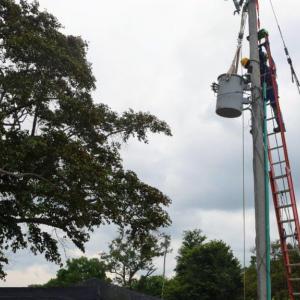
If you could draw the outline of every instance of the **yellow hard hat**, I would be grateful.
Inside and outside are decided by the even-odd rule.
[[[243,67],[247,67],[250,62],[249,58],[245,57],[241,59],[241,63]]]

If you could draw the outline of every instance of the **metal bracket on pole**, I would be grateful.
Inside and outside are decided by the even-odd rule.
[[[243,103],[242,101],[243,105],[248,105],[252,103],[251,99],[250,98],[252,97],[244,97],[243,99]]]

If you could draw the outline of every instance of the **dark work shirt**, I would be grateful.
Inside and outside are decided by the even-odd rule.
[[[261,80],[262,86],[264,82],[266,82],[267,88],[272,88],[272,76],[270,67],[265,63],[261,62],[260,65]]]

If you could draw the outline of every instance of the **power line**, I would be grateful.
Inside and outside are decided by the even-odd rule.
[[[287,59],[287,61],[290,66],[292,78],[292,82],[297,84],[296,85],[299,93],[300,95],[300,83],[294,68],[292,60],[289,54],[288,48],[287,48],[285,40],[281,29],[277,15],[273,4],[272,0],[269,0],[272,10],[277,26],[283,43],[284,49]]]
[[[243,197],[242,195],[243,201],[243,294],[244,300],[246,300],[246,206],[245,185],[245,125],[244,112],[242,115],[242,173],[243,171],[242,178],[242,191]]]

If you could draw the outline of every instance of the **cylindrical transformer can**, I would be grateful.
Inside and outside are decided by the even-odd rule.
[[[219,85],[217,97],[216,112],[220,116],[228,118],[234,118],[238,117],[242,114],[243,106],[243,92],[245,87],[245,83],[243,77],[239,75],[233,74],[231,75],[227,74],[223,74],[218,77],[218,85]]]

